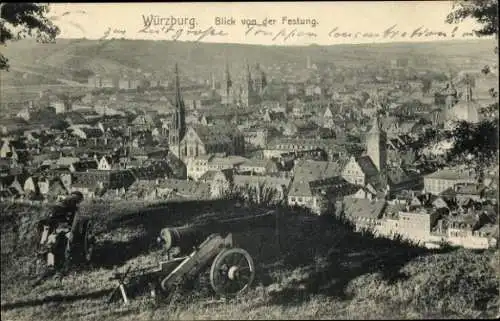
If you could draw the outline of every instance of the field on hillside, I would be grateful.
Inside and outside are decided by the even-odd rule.
[[[52,89],[62,89],[67,90],[75,86],[84,92],[89,75],[95,74],[108,75],[152,73],[161,78],[171,78],[173,65],[178,62],[182,77],[203,77],[208,80],[212,72],[220,82],[225,66],[228,62],[233,79],[240,77],[245,69],[244,60],[252,64],[258,63],[265,69],[273,65],[280,65],[284,62],[304,66],[308,55],[314,63],[327,63],[342,68],[356,68],[368,65],[389,66],[390,60],[403,57],[412,59],[418,57],[427,61],[422,67],[432,70],[474,70],[479,72],[485,65],[495,66],[494,52],[495,42],[490,40],[448,41],[428,43],[401,43],[290,47],[284,46],[265,46],[249,45],[137,40],[109,40],[57,39],[56,43],[41,44],[29,39],[9,43],[2,52],[9,60],[11,71],[7,73],[2,73],[2,103],[11,102],[28,101],[35,98],[41,90]]]
[[[142,204],[86,204],[81,212],[94,216],[98,223],[96,228],[98,245],[94,266],[75,271],[60,281],[50,280],[35,288],[31,288],[34,243],[33,230],[36,218],[41,216],[45,209],[30,205],[7,208],[1,204],[2,237],[1,250],[1,320],[106,320],[225,319],[306,319],[421,318],[463,318],[492,317],[498,315],[499,304],[498,285],[498,252],[478,252],[450,249],[439,252],[427,250],[404,243],[371,236],[367,233],[355,233],[348,224],[334,218],[312,217],[299,210],[282,209],[279,239],[273,226],[244,228],[233,235],[236,245],[249,251],[257,266],[256,280],[250,291],[238,298],[224,300],[213,295],[204,287],[189,291],[169,302],[156,301],[145,295],[135,297],[127,307],[118,302],[107,305],[107,297],[114,285],[109,279],[115,267],[121,270],[128,266],[154,265],[164,253],[153,245],[160,228],[199,223],[255,213],[266,212],[265,208],[238,207],[228,202],[209,203],[192,202],[188,203],[175,203],[149,207]]]
[[[245,59],[251,64],[260,63],[263,67],[284,62],[296,63],[305,67],[307,55],[316,63],[332,63],[338,66],[353,66],[369,63],[377,63],[388,65],[391,59],[420,57],[425,58],[432,64],[445,66],[450,63],[457,69],[469,68],[480,69],[486,64],[494,62],[494,53],[495,41],[489,40],[449,41],[426,43],[401,43],[290,47],[284,46],[265,46],[251,45],[161,41],[131,40],[105,40],[57,39],[55,44],[38,44],[34,41],[26,40],[10,43],[5,49],[4,53],[11,61],[12,66],[18,66],[34,68],[38,71],[44,71],[48,74],[64,78],[74,71],[90,70],[95,73],[110,73],[127,72],[140,70],[169,75],[175,63],[179,63],[183,75],[210,77],[210,72],[215,72],[217,77],[221,77],[225,64],[229,63],[233,76],[243,70]],[[434,68],[431,64],[427,68]]]

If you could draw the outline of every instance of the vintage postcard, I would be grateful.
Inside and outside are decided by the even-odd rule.
[[[498,0],[465,1],[223,2],[143,3],[0,3],[0,133],[1,319],[6,321],[55,320],[365,319],[499,318],[499,287],[498,134]]]

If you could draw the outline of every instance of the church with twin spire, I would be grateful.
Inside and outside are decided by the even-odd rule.
[[[215,126],[207,126],[199,124],[186,126],[186,110],[184,101],[181,92],[178,64],[175,64],[175,101],[173,102],[174,108],[169,126],[168,139],[169,151],[180,160],[186,163],[190,159],[211,154],[240,155],[244,153],[245,144],[243,134],[235,127],[229,124],[223,127]]]
[[[259,104],[262,100],[267,84],[267,79],[265,73],[261,69],[259,64],[256,64],[255,68],[251,69],[249,64],[246,62],[246,69],[244,79],[239,84],[233,81],[229,69],[229,65],[226,63],[224,78],[222,82],[220,91],[221,101],[222,105],[229,106],[237,106],[247,108]]]

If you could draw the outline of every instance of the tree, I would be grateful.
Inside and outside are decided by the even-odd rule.
[[[479,174],[487,167],[491,165],[496,160],[498,145],[498,119],[487,119],[477,124],[474,124],[463,121],[458,123],[454,129],[452,134],[455,139],[455,143],[449,154],[449,162],[457,162],[470,165],[475,167]]]
[[[446,21],[448,23],[459,23],[469,18],[475,19],[481,26],[480,30],[473,30],[477,36],[487,36],[498,35],[498,0],[469,0],[467,1],[456,1],[453,6],[453,11],[447,16]]]
[[[52,42],[60,32],[59,28],[52,23],[46,16],[49,11],[48,4],[24,3],[0,3],[0,44],[5,46],[7,41],[16,41],[28,37],[33,37],[39,42]],[[0,53],[0,70],[8,70],[9,67],[7,58]]]
[[[476,169],[480,177],[484,174],[484,169],[498,161],[498,109],[499,104],[495,103],[480,111],[486,115],[482,121],[477,124],[473,124],[465,122],[460,122],[452,132],[455,142],[448,158],[449,162],[458,162],[468,164]],[[481,37],[486,36],[494,36],[498,39],[498,0],[473,0],[471,1],[457,1],[454,5],[454,9],[446,18],[446,23],[459,23],[466,19],[471,18],[476,20],[481,26],[479,30],[475,30],[476,35]],[[489,66],[484,66],[481,72],[485,74],[490,72]],[[491,95],[495,98],[497,94],[494,90],[490,90]],[[495,53],[498,54],[498,47],[495,47]]]
[[[66,130],[70,125],[66,120],[62,119],[58,119],[49,127],[52,129],[54,129],[62,131]]]

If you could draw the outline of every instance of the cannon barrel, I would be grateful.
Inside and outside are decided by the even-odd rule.
[[[160,237],[166,250],[173,248],[171,247],[191,248],[203,241],[206,232],[194,227],[172,227],[168,228],[161,229]]]
[[[202,243],[210,234],[217,233],[223,234],[230,233],[242,232],[252,228],[263,227],[269,227],[273,228],[276,222],[276,217],[274,212],[269,212],[264,214],[241,217],[222,220],[212,221],[202,224],[186,227],[168,227],[161,230],[160,234],[160,238],[163,242],[164,248],[168,250],[174,247],[180,247],[185,249],[189,249]]]

